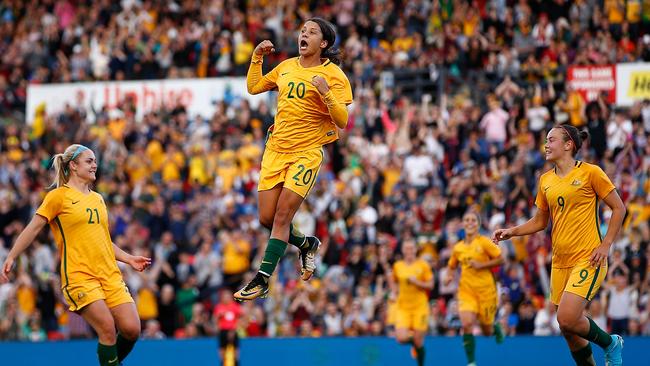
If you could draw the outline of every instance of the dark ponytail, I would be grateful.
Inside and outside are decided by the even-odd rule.
[[[583,142],[589,138],[589,133],[584,130],[579,130],[575,127],[571,125],[567,124],[560,124],[555,127],[563,131],[563,141],[567,142],[568,141],[572,141],[574,145],[574,149],[573,150],[572,155],[575,156],[582,146]]]
[[[314,22],[319,26],[323,35],[323,40],[327,41],[327,45],[321,52],[321,57],[329,59],[333,64],[340,65],[342,60],[341,52],[339,49],[333,48],[333,46],[336,40],[336,34],[335,29],[333,24],[324,19],[315,17],[307,20]]]

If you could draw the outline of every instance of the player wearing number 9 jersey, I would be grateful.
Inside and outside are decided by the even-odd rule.
[[[15,260],[31,243],[43,227],[49,223],[59,250],[61,261],[61,284],[63,293],[71,311],[78,312],[94,329],[98,335],[99,341],[97,350],[100,366],[116,366],[130,353],[140,333],[140,322],[136,308],[117,266],[116,260],[129,264],[137,271],[143,271],[151,262],[149,258],[129,255],[112,243],[108,226],[108,212],[102,196],[90,189],[90,185],[95,181],[97,165],[94,153],[85,146],[74,144],[52,159],[56,174],[55,188],[48,193],[31,221],[19,235],[3,266],[1,281],[7,281]]]
[[[266,295],[268,291],[268,282],[279,260],[283,256],[288,242],[299,249],[302,263],[301,280],[309,280],[315,270],[315,258],[320,242],[316,237],[306,237],[291,224],[294,215],[313,186],[323,161],[323,146],[338,139],[338,129],[346,127],[348,118],[347,106],[353,102],[351,86],[346,76],[339,67],[338,53],[332,49],[336,36],[333,26],[328,22],[318,17],[305,21],[298,38],[299,56],[285,60],[267,74],[262,76],[263,56],[274,51],[273,44],[267,40],[260,43],[254,51],[247,77],[247,86],[250,93],[255,94],[278,89],[278,106],[274,124],[269,130],[261,168],[258,188],[259,194],[259,218],[261,224],[271,230],[271,236],[258,272],[254,279],[233,296],[239,301],[250,300]]]
[[[505,240],[513,236],[526,235],[545,229],[550,218],[552,222],[552,246],[551,301],[558,306],[557,316],[560,328],[568,344],[577,365],[595,365],[589,340],[605,349],[606,365],[621,365],[623,341],[619,335],[609,335],[598,327],[593,321],[582,314],[584,310],[599,288],[607,272],[607,260],[609,249],[621,227],[625,212],[625,208],[611,181],[598,166],[575,160],[575,155],[588,135],[569,125],[559,125],[549,131],[545,148],[547,160],[554,163],[555,167],[540,177],[537,196],[535,203],[538,209],[536,215],[529,221],[513,228],[496,230],[493,237],[494,241]],[[602,199],[613,210],[605,237],[601,238],[598,220],[598,199]]]

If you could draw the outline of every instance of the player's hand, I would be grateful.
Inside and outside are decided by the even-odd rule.
[[[128,263],[133,269],[139,272],[141,272],[151,265],[151,258],[149,258],[142,256],[131,256]]]
[[[411,284],[415,284],[416,280],[416,277],[415,276],[411,276],[407,278],[407,282]]]
[[[275,52],[275,50],[274,46],[272,42],[268,40],[264,40],[257,45],[254,51],[255,54],[264,56],[269,54],[273,52]]]
[[[7,257],[2,267],[2,270],[0,274],[0,283],[5,283],[9,281],[8,275],[13,267],[14,263],[14,259],[10,257]]]
[[[512,234],[512,230],[510,229],[498,229],[493,233],[492,240],[494,243],[498,243],[499,241],[506,240],[510,239],[513,235]]]
[[[311,82],[313,86],[315,86],[321,95],[325,95],[330,89],[326,81],[323,77],[319,75],[315,75],[312,79]]]
[[[483,266],[481,262],[475,260],[471,260],[468,264],[470,264],[468,265],[474,269],[479,270],[483,268]]]
[[[601,243],[598,247],[594,249],[590,258],[590,263],[592,267],[597,267],[597,266],[605,264],[608,258],[610,245],[605,243]]]

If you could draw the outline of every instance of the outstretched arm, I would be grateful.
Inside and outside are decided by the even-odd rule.
[[[0,273],[0,282],[8,282],[8,275],[12,268],[15,260],[33,241],[41,230],[47,223],[47,219],[43,216],[36,214],[30,222],[19,235],[14,244],[14,245],[8,254],[2,268],[2,273]]]
[[[499,229],[494,232],[492,239],[495,243],[502,240],[510,239],[511,237],[528,235],[542,230],[546,228],[550,217],[550,213],[548,210],[538,209],[534,217],[529,220],[525,223],[509,229]]]

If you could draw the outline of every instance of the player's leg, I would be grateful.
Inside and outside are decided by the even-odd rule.
[[[480,299],[484,299],[479,305],[479,311],[477,315],[478,321],[483,335],[488,336],[494,335],[497,343],[499,344],[503,343],[505,336],[500,324],[496,321],[497,297],[496,289],[493,291],[489,291],[482,295]]]
[[[424,337],[428,328],[429,310],[428,304],[424,303],[421,308],[416,311],[414,315],[413,334],[413,349],[418,366],[424,366],[425,358]]]
[[[622,365],[622,357],[623,339],[618,335],[610,335],[604,331],[592,320],[584,316],[584,311],[589,301],[591,301],[599,289],[606,276],[607,270],[606,264],[593,268],[588,261],[583,261],[573,267],[560,301],[558,309],[558,322],[563,333],[568,332],[579,336],[600,346],[605,352],[607,366]]]
[[[270,189],[258,192],[259,221],[261,225],[270,230],[272,230],[275,213],[282,188],[282,182]],[[300,249],[308,246],[311,239],[302,233],[292,224],[290,224],[288,243]]]
[[[115,323],[112,315],[104,300],[97,300],[82,308],[79,312],[86,322],[94,329],[98,336],[98,346],[97,351],[100,366],[115,366],[119,364],[119,361],[117,353]]]
[[[463,345],[467,359],[469,365],[475,365],[475,350],[476,346],[475,342],[475,338],[473,334],[473,327],[476,322],[477,318],[476,313],[471,311],[461,311],[459,313],[463,331]]]
[[[121,363],[132,350],[140,335],[141,330],[140,321],[135,304],[132,302],[126,302],[111,308],[110,309],[116,324],[118,331],[116,343],[118,359]]]
[[[234,296],[238,301],[251,300],[261,296],[265,296],[268,292],[268,286],[269,279],[283,255],[286,249],[289,236],[289,227],[295,213],[298,209],[304,198],[289,189],[283,188],[278,199],[270,238],[267,245],[259,270],[255,277],[243,288],[238,291]]]

